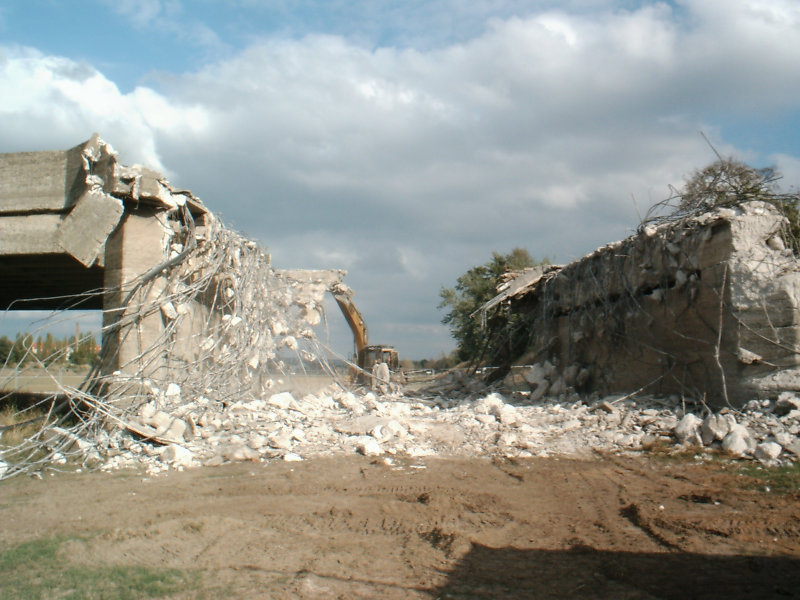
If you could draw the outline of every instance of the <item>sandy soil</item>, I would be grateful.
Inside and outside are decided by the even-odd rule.
[[[745,488],[730,466],[666,460],[609,456],[590,461],[539,458],[514,461],[435,459],[394,459],[394,463],[362,457],[316,459],[298,463],[244,463],[169,473],[152,479],[134,472],[62,474],[41,481],[17,477],[0,485],[0,546],[52,535],[81,536],[63,547],[71,562],[163,566],[196,571],[206,588],[218,589],[235,598],[727,598],[800,598],[800,497]]]

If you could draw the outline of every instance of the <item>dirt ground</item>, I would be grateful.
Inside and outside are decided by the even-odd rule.
[[[60,474],[43,479],[17,478],[0,483],[0,549],[43,537],[66,539],[59,551],[70,563],[170,567],[191,573],[200,584],[176,597],[282,598],[632,598],[800,598],[800,496],[750,487],[732,464],[604,455],[592,461],[549,458],[517,461],[478,459],[373,459],[362,457],[321,458],[297,463],[244,463],[174,472],[150,479],[136,472]]]

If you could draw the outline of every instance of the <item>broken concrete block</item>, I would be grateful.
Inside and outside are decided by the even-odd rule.
[[[760,363],[763,359],[761,356],[744,348],[739,348],[737,352],[737,357],[740,362],[747,365]]]
[[[165,398],[169,401],[174,402],[179,402],[181,397],[181,387],[176,383],[169,383],[164,393]]]
[[[703,421],[701,427],[701,437],[704,445],[708,445],[714,442],[723,440],[725,437],[737,423],[732,414],[713,414],[707,416]]]
[[[191,467],[193,460],[193,453],[185,447],[175,444],[170,444],[162,449],[160,454],[161,460],[175,467]]]
[[[277,434],[269,437],[269,445],[274,448],[279,449],[288,450],[292,448],[292,437],[290,433],[286,432],[281,432]]]
[[[257,461],[259,456],[258,452],[242,444],[231,444],[231,445],[223,449],[221,453],[224,458],[231,461]]]
[[[373,437],[364,437],[359,439],[356,445],[356,448],[358,452],[365,456],[378,456],[384,453],[379,443]]]
[[[779,416],[786,416],[793,410],[800,410],[800,399],[793,392],[781,392],[775,404],[774,413]]]
[[[123,203],[118,199],[108,195],[99,190],[92,190],[86,192],[77,202],[70,212],[62,220],[56,235],[59,246],[88,268],[93,264],[100,254],[108,237],[118,224],[124,211]]]
[[[781,445],[775,442],[764,442],[757,445],[754,452],[754,458],[760,462],[767,463],[776,460],[780,455],[783,449]]]
[[[518,419],[518,412],[514,406],[508,405],[504,405],[497,413],[495,416],[500,423],[506,425],[513,425],[517,423]]]
[[[352,392],[343,392],[335,396],[335,400],[344,408],[352,411],[357,414],[363,414],[365,407],[356,397]]]
[[[680,444],[691,444],[702,445],[702,440],[700,434],[700,427],[702,420],[692,413],[688,413],[681,419],[673,431],[674,434]]]
[[[492,414],[496,416],[505,405],[505,398],[496,392],[475,401],[473,411],[477,414]]]
[[[545,370],[541,364],[538,363],[534,365],[525,373],[524,378],[531,386],[537,386],[545,382],[546,378]]]
[[[294,398],[290,392],[282,392],[277,394],[273,394],[267,401],[268,404],[272,405],[284,410],[289,408],[293,406],[295,402]]]
[[[255,450],[260,450],[268,444],[268,440],[267,437],[256,432],[252,432],[249,437],[247,445],[251,448]]]
[[[722,447],[724,451],[733,456],[738,457],[743,456],[750,451],[750,435],[747,429],[741,425],[736,425],[725,437],[722,442]]]

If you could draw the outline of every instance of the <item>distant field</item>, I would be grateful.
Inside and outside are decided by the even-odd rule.
[[[30,367],[26,366],[21,368],[5,367],[0,368],[0,391],[6,392],[11,391],[34,392],[55,392],[59,390],[59,385],[65,386],[76,387],[82,382],[89,370],[88,366],[77,369],[67,368],[63,366],[54,366],[47,370],[40,367]]]

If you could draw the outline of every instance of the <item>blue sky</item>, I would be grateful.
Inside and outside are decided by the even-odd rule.
[[[684,0],[673,2],[578,0],[555,2],[518,1],[292,2],[287,0],[189,1],[175,0],[9,1],[0,6],[0,152],[69,148],[97,132],[117,149],[123,164],[143,163],[166,173],[175,184],[192,190],[225,222],[268,247],[278,268],[344,268],[375,342],[395,343],[406,357],[436,356],[453,348],[437,307],[439,289],[496,252],[524,246],[534,255],[565,263],[630,233],[638,224],[634,199],[642,214],[692,171],[715,159],[700,130],[723,152],[759,166],[773,165],[783,172],[785,189],[800,185],[800,77],[800,4],[795,0]],[[7,331],[23,321],[7,314],[0,326]]]

